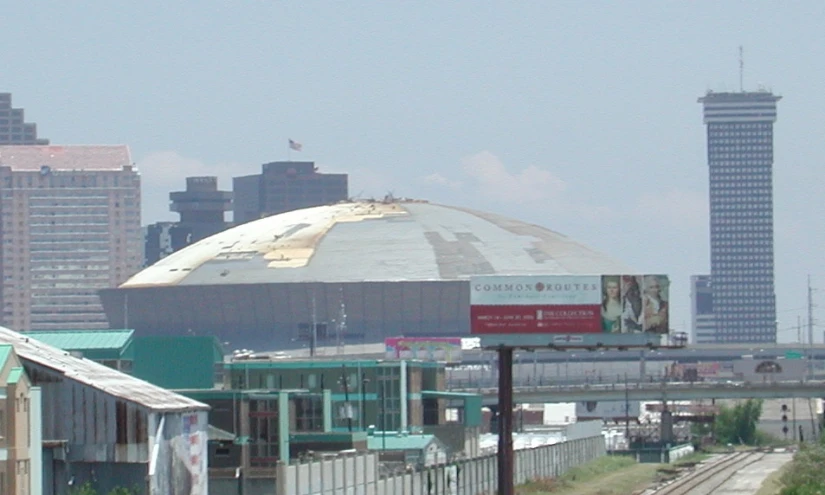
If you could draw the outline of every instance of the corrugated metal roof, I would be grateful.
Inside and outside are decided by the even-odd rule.
[[[373,202],[356,202],[303,209],[261,219],[219,233],[175,253],[137,274],[120,287],[125,288],[183,285],[213,285],[309,282],[418,281],[463,280],[475,275],[505,274],[509,275],[626,273],[634,271],[624,264],[554,231],[508,218],[461,208],[418,202],[379,203]]]
[[[124,145],[85,145],[81,146],[73,145],[62,146],[50,145],[30,146],[7,145],[0,147],[0,166],[8,166],[14,171],[40,171],[43,166],[47,166],[53,171],[75,171],[86,170],[109,171],[120,171],[126,166],[132,166],[129,148]]]
[[[0,327],[0,343],[13,345],[16,353],[23,360],[60,372],[68,378],[92,387],[119,398],[142,406],[156,412],[175,412],[195,410],[208,410],[209,406],[138,379],[87,359],[73,357],[67,352],[6,328]]]
[[[236,435],[230,432],[221,429],[214,426],[210,424],[208,427],[208,441],[219,441],[230,442],[235,440]]]
[[[54,347],[64,350],[121,350],[130,342],[135,330],[64,330],[62,331],[34,331],[26,332],[25,335],[34,338]]]
[[[6,362],[11,354],[13,347],[10,345],[0,345],[0,370],[4,367]]]

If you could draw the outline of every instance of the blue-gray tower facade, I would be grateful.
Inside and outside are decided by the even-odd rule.
[[[719,343],[771,343],[776,341],[776,312],[774,272],[773,179],[773,125],[777,117],[777,103],[781,97],[765,91],[730,93],[708,93],[698,101],[704,106],[704,121],[707,127],[707,148],[709,172],[711,281],[715,329],[715,341]]]

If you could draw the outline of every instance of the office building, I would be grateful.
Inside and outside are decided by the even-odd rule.
[[[777,103],[780,97],[766,91],[732,93],[709,93],[698,99],[704,108],[704,121],[707,126],[707,148],[709,173],[711,274],[713,307],[716,327],[715,341],[719,343],[768,343],[776,341],[776,312],[774,282],[772,165],[773,161],[773,125],[777,117]]]
[[[715,323],[713,311],[712,287],[709,275],[693,275],[690,280],[691,288],[691,343],[696,344],[711,344],[716,342],[716,338]]]
[[[186,231],[178,227],[178,222],[157,222],[143,228],[144,244],[144,253],[143,266],[148,267],[176,251],[188,245],[189,235]]]
[[[140,178],[126,146],[0,146],[0,200],[2,247],[2,262],[0,266],[3,282],[0,300],[3,308],[2,325],[17,330],[95,329],[109,327],[97,294],[100,289],[116,287],[140,269],[142,258],[142,246],[140,224]]]
[[[172,253],[180,249],[228,228],[230,224],[225,221],[225,212],[231,211],[232,193],[228,191],[219,191],[217,177],[186,177],[186,191],[170,192],[170,210],[180,214],[180,220],[176,222],[158,222],[145,228],[144,266],[149,266]]]
[[[170,192],[170,210],[180,214],[179,226],[186,228],[189,233],[189,242],[193,243],[226,229],[229,225],[225,220],[225,212],[231,211],[232,199],[232,193],[228,191],[218,191],[218,177],[186,177],[186,191]]]
[[[24,118],[24,110],[20,108],[12,108],[12,95],[9,93],[0,93],[0,145],[43,145],[48,144],[48,140],[44,139],[38,139],[36,124],[32,123],[25,123]]]
[[[348,174],[321,174],[313,162],[271,162],[263,165],[261,174],[233,178],[234,202],[234,223],[237,225],[268,216],[309,207],[332,204],[348,199]]]

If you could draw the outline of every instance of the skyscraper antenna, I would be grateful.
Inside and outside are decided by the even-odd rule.
[[[739,45],[739,72],[740,92],[744,92],[744,86],[743,82],[744,74],[744,59],[743,46]]]

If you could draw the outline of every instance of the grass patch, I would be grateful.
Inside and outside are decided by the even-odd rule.
[[[627,456],[616,456],[606,455],[583,465],[572,468],[560,477],[561,481],[568,482],[585,482],[600,478],[606,474],[621,470],[637,464],[634,458]]]
[[[622,456],[604,456],[589,463],[572,469],[557,479],[539,480],[517,487],[516,493],[520,495],[538,495],[547,494],[570,495],[628,495],[645,488],[655,480],[660,464],[639,464],[632,457]]]
[[[771,474],[764,480],[756,494],[757,495],[779,495],[784,487],[784,485],[781,481],[782,476],[792,467],[793,460],[785,464]]]
[[[675,467],[684,467],[697,464],[703,461],[710,456],[707,452],[695,451],[693,453],[679,459],[671,464]]]

